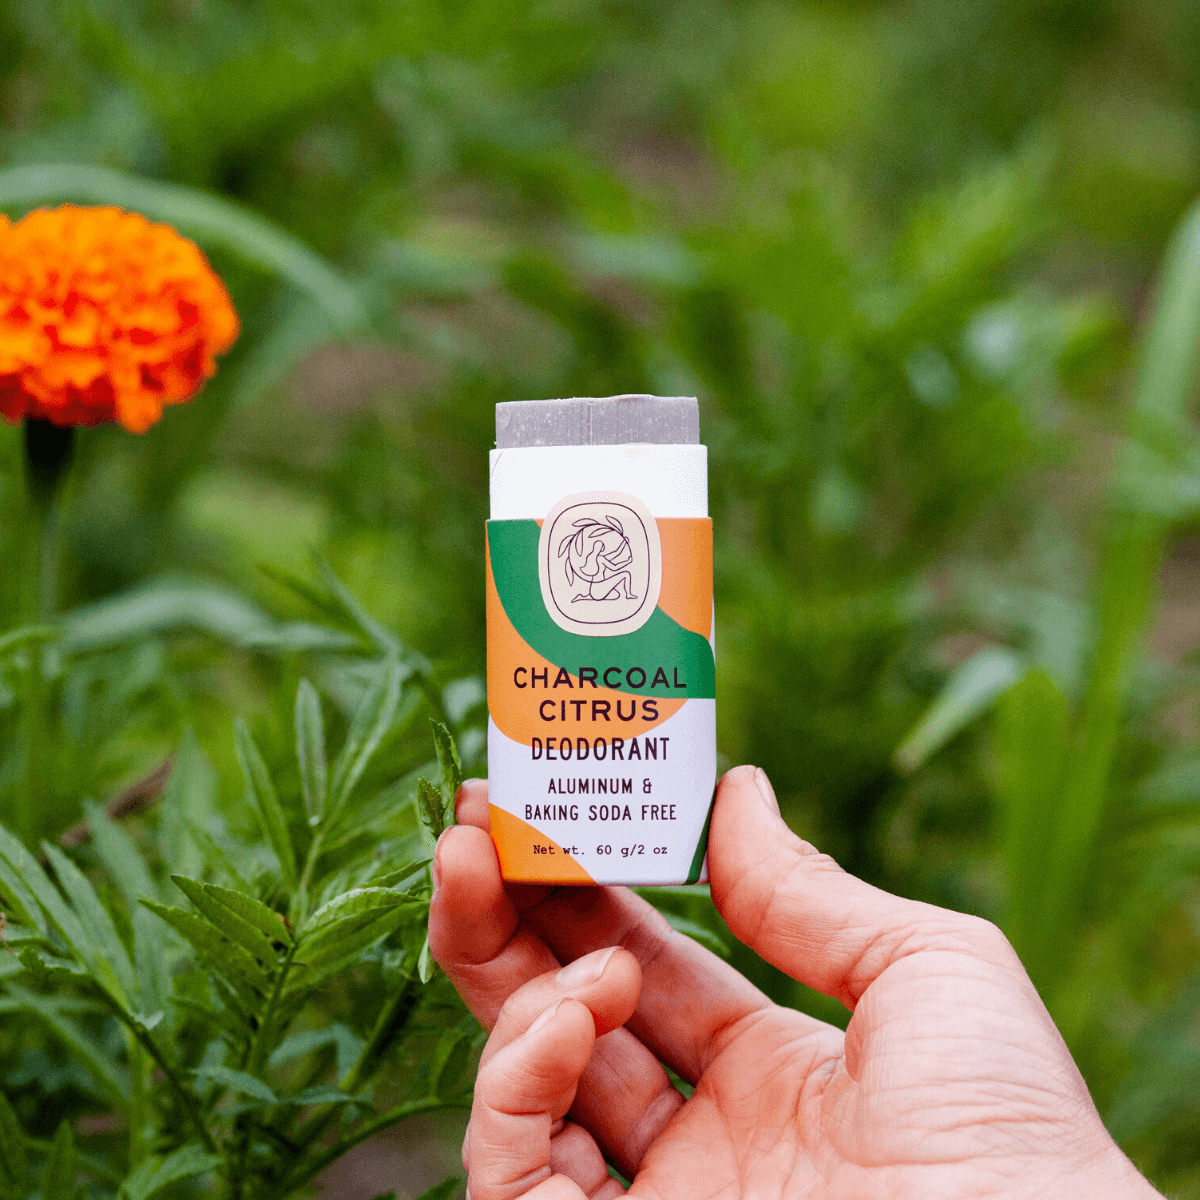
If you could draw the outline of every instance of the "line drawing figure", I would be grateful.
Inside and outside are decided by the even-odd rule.
[[[582,591],[570,598],[572,604],[585,600],[602,601],[639,599],[632,591],[633,577],[630,569],[634,556],[630,543],[617,516],[606,514],[603,520],[591,517],[575,520],[572,524],[577,531],[563,538],[558,549],[558,558],[565,558],[564,571],[568,585],[574,585],[577,577],[585,586]]]

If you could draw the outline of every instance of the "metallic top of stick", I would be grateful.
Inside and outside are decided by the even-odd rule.
[[[551,446],[608,445],[635,443],[684,445],[699,443],[698,403],[694,397],[662,397],[639,394],[628,394],[601,398],[577,398],[506,402],[496,404],[496,445],[498,449]]]

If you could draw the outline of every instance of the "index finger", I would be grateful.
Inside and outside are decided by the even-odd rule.
[[[504,888],[494,847],[487,833],[470,825],[461,825],[444,833],[435,852],[435,889],[430,908],[430,944],[432,952],[478,1019],[491,1030],[506,999],[530,980],[560,967],[559,961],[536,932],[523,922]],[[627,1028],[617,1028],[598,1040],[580,1083],[572,1111],[627,1177],[636,1173],[644,1154],[684,1101],[655,1057]]]
[[[682,1077],[693,1084],[745,1018],[770,1005],[769,999],[732,967],[692,939],[673,930],[654,906],[623,887],[534,888],[508,885],[514,913],[521,909],[514,935],[521,929],[534,930],[556,958],[565,963],[606,946],[621,945],[638,959],[644,983],[636,1012],[626,1025],[641,1042]],[[488,829],[486,781],[472,781],[464,787],[457,808],[459,822]],[[493,886],[495,881],[479,879],[479,887]]]

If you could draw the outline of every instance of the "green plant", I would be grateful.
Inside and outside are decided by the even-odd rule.
[[[1167,236],[1196,191],[1195,6],[1023,0],[779,4],[779,0],[521,3],[352,0],[332,23],[324,6],[293,0],[213,0],[181,7],[148,0],[13,1],[0,12],[0,194],[12,217],[39,201],[128,202],[195,235],[230,285],[245,333],[202,399],[138,439],[99,429],[81,437],[66,509],[57,638],[0,651],[0,812],[14,824],[28,770],[18,764],[28,664],[41,663],[45,719],[31,845],[78,820],[81,795],[145,805],[159,768],[191,724],[225,779],[236,769],[227,713],[246,713],[283,797],[301,794],[284,738],[300,674],[317,683],[334,743],[362,694],[361,659],[380,652],[347,615],[262,575],[263,561],[295,571],[315,544],[376,616],[437,658],[439,676],[473,678],[483,670],[482,537],[494,401],[641,389],[701,396],[716,540],[720,748],[768,769],[791,824],[854,871],[889,889],[1006,921],[1048,987],[1101,1110],[1180,1195],[1200,1179],[1194,1088],[1200,793],[1193,658],[1145,659],[1085,705],[1100,572],[1093,517],[1110,447],[1122,441],[1128,335]],[[1186,566],[1196,530],[1192,433],[1184,425],[1138,442],[1157,482],[1137,503],[1168,515],[1167,572]],[[22,499],[19,433],[0,427],[0,629],[17,623]],[[1040,865],[1066,819],[1060,777],[1084,720],[1098,754],[1071,788],[1087,872],[1076,893],[1059,895]],[[430,696],[402,716],[369,789],[420,765]],[[0,1067],[49,1149],[30,1077],[58,1078],[0,1028]],[[839,1020],[838,1012],[734,945],[731,961],[777,998]],[[720,929],[702,896],[661,897],[676,916]],[[1141,597],[1152,553],[1108,597]],[[1177,634],[1188,596],[1176,576],[1168,596]]]
[[[294,767],[287,777],[271,771],[246,725],[235,730],[245,797],[226,822],[217,815],[214,775],[193,737],[184,739],[156,822],[144,822],[138,840],[94,805],[89,808],[90,854],[80,861],[48,842],[40,863],[11,832],[0,828],[0,889],[7,916],[7,955],[0,957],[0,1010],[22,1016],[26,1051],[39,1047],[65,1065],[71,1085],[48,1107],[31,1087],[0,1100],[0,1164],[8,1196],[72,1197],[76,1172],[89,1176],[91,1193],[135,1200],[177,1192],[184,1179],[231,1200],[299,1195],[314,1176],[359,1142],[415,1114],[469,1103],[470,1063],[479,1032],[428,959],[426,933],[431,845],[450,819],[461,774],[455,742],[445,725],[434,724],[438,786],[413,769],[381,786],[364,786],[396,725],[415,672],[394,652],[364,663],[365,689],[335,758],[327,763],[322,699],[305,678],[294,694]],[[73,1140],[69,1115],[50,1144],[20,1127],[65,1107],[105,1113],[111,1132]]]
[[[1110,1123],[1136,1149],[1152,1145],[1156,1131],[1164,1147],[1193,1135],[1200,1113],[1181,1085],[1198,1063],[1195,1047],[1183,1031],[1194,1018],[1198,982],[1194,968],[1178,980],[1146,975],[1132,959],[1178,903],[1187,904],[1199,858],[1193,841],[1200,787],[1194,748],[1168,737],[1154,719],[1169,700],[1191,694],[1197,681],[1191,664],[1172,668],[1147,660],[1144,644],[1157,599],[1159,575],[1172,532],[1194,521],[1200,509],[1200,439],[1188,410],[1195,384],[1200,327],[1200,207],[1192,206],[1169,243],[1134,381],[1128,424],[1106,491],[1090,598],[1083,604],[1057,597],[1058,618],[1038,635],[1034,621],[1016,622],[1014,646],[987,646],[962,663],[894,756],[897,767],[912,772],[991,707],[997,708],[986,753],[1008,886],[1001,922],[1086,1070],[1101,1047],[1119,1037],[1098,999],[1097,967],[1106,974],[1105,999],[1120,1006],[1124,989],[1152,1000],[1158,1010],[1134,1038],[1124,1080],[1092,1074],[1111,1099]],[[1187,1157],[1165,1149],[1155,1161],[1176,1170]]]

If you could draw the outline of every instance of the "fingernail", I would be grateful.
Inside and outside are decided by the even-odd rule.
[[[551,1022],[561,1006],[566,1002],[567,998],[565,997],[558,1001],[551,1007],[543,1011],[524,1033],[526,1037],[533,1036]]]
[[[614,946],[582,957],[562,968],[555,976],[556,983],[563,988],[570,989],[585,986],[599,980],[603,974],[608,962],[619,947]]]
[[[759,792],[763,799],[776,814],[780,812],[778,802],[773,788],[765,772],[760,768],[755,768],[755,781]]]

